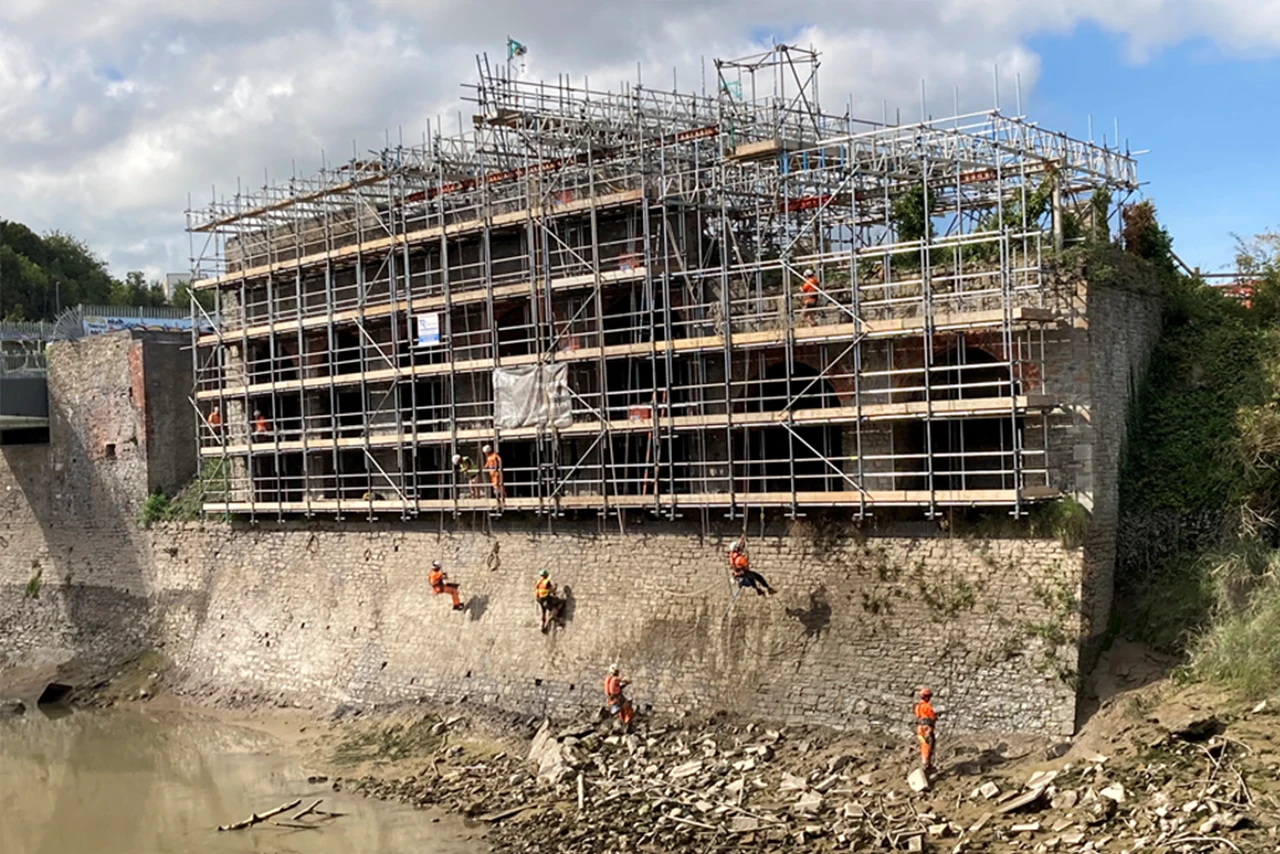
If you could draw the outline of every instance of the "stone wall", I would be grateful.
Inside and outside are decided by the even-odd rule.
[[[0,564],[4,586],[0,601],[0,669],[5,663],[56,664],[75,658],[105,663],[152,643],[153,634],[145,616],[151,603],[143,584],[149,557],[135,546],[136,518],[149,491],[188,481],[194,468],[194,421],[188,418],[191,364],[181,352],[181,338],[119,332],[49,346],[50,443],[0,447]]]
[[[1046,541],[979,541],[823,534],[804,524],[751,539],[753,562],[781,592],[776,596],[734,595],[724,569],[728,540],[679,529],[604,533],[572,527],[545,534],[517,530],[441,533],[421,524],[255,527],[192,523],[110,531],[12,529],[0,568],[0,623],[9,663],[40,663],[72,653],[103,663],[149,644],[161,646],[192,689],[317,706],[463,698],[528,712],[598,705],[604,669],[616,660],[634,680],[636,700],[663,708],[729,709],[773,719],[858,727],[903,725],[916,686],[934,687],[956,730],[1068,732],[1074,724],[1073,645],[1051,646],[1054,631],[1069,638],[1074,622],[1041,593],[1078,575],[1079,554]],[[541,635],[531,590],[537,569],[546,567],[569,597],[567,628]],[[424,583],[428,564],[437,557],[461,585],[468,608],[456,613]],[[23,598],[27,555],[46,569],[39,600]],[[87,534],[97,546],[76,547]]]
[[[156,342],[116,334],[53,347],[50,358],[51,440],[49,447],[0,447],[0,666],[81,660],[103,665],[148,647],[161,646],[193,689],[318,706],[464,698],[531,712],[599,704],[603,670],[615,660],[634,678],[636,699],[665,708],[731,709],[775,719],[860,727],[905,725],[913,689],[929,683],[957,729],[1066,732],[1074,727],[1079,638],[1096,638],[1106,625],[1115,545],[1116,473],[1128,403],[1159,326],[1158,301],[1126,289],[1079,288],[1073,321],[1051,331],[1044,388],[1068,404],[1049,424],[1049,466],[1057,482],[1091,512],[1084,549],[1069,549],[1055,541],[950,538],[934,522],[905,527],[877,518],[860,531],[835,517],[752,531],[752,559],[781,591],[776,597],[734,596],[724,569],[730,527],[709,532],[667,521],[632,526],[509,518],[492,531],[471,528],[469,519],[403,523],[171,524],[139,530],[136,513],[148,490],[176,483],[183,476],[180,452],[167,453],[166,442],[191,442],[185,392],[190,364]],[[531,584],[542,567],[572,594],[567,628],[539,634]],[[426,566],[438,556],[463,587],[469,608],[459,614],[425,588]]]
[[[189,482],[196,471],[196,454],[195,413],[189,401],[192,389],[190,340],[184,336],[148,336],[145,341],[134,342],[136,349],[141,355],[143,425],[148,457],[148,490],[172,494]]]
[[[1059,287],[1074,290],[1070,327],[1054,331],[1047,342],[1052,354],[1045,389],[1063,399],[1065,410],[1049,420],[1048,448],[1052,481],[1089,513],[1079,594],[1082,625],[1082,665],[1090,666],[1108,626],[1112,604],[1119,505],[1119,465],[1126,439],[1128,414],[1161,331],[1163,301],[1157,279],[1148,267],[1116,249],[1096,259],[1081,259],[1078,267],[1058,271]],[[1106,264],[1106,283],[1089,265],[1100,261]]]
[[[1089,293],[1089,325],[1090,389],[1093,437],[1090,464],[1093,479],[1091,523],[1086,537],[1084,555],[1083,617],[1087,642],[1086,661],[1097,651],[1097,641],[1106,630],[1112,606],[1119,511],[1120,463],[1127,437],[1129,407],[1134,401],[1161,330],[1161,301],[1154,296],[1114,287],[1095,287]]]
[[[56,342],[49,347],[50,443],[25,454],[14,448],[4,448],[17,464],[11,471],[28,499],[38,504],[51,500],[51,518],[69,524],[91,521],[117,525],[123,517],[130,520],[150,491],[172,491],[189,481],[195,469],[195,422],[187,399],[192,387],[190,354],[182,352],[186,338],[119,332],[67,342]]]

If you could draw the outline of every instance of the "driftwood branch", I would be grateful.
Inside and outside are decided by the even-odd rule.
[[[228,825],[218,826],[218,831],[227,831],[244,829],[265,821],[279,814],[295,808],[301,804],[301,798],[280,806],[261,814],[254,813],[248,819]]]
[[[292,821],[298,821],[309,814],[313,813],[316,809],[323,801],[323,799],[317,799],[305,809],[292,816]]]

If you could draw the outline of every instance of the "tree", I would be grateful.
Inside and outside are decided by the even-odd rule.
[[[198,292],[191,290],[188,283],[184,281],[179,283],[175,288],[171,304],[176,307],[185,310],[190,308],[191,300],[193,295],[200,306],[207,312],[211,314],[215,311],[215,301],[213,293],[207,290]]]
[[[116,302],[127,305],[155,306],[164,304],[163,294],[155,283],[147,284],[141,273],[132,274],[122,283],[112,278],[104,262],[83,241],[61,232],[53,231],[41,237],[21,223],[0,220],[0,319],[21,320],[53,320],[64,307],[80,304],[102,304]]]
[[[1264,232],[1247,241],[1236,236],[1236,266],[1239,273],[1239,281],[1248,285],[1247,297],[1251,308],[1251,315],[1256,322],[1268,326],[1273,325],[1280,317],[1280,232]]]
[[[142,271],[129,271],[123,283],[118,281],[113,284],[110,294],[110,304],[117,305],[151,307],[163,306],[167,304],[161,285],[158,281],[147,282]]]
[[[933,235],[933,225],[931,215],[935,203],[934,192],[930,189],[926,195],[925,187],[917,183],[893,199],[890,217],[896,228],[897,240],[901,242],[930,239]]]

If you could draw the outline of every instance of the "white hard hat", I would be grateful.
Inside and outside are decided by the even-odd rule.
[[[814,271],[810,268],[805,270],[803,275],[807,277],[812,276]]]
[[[482,447],[483,452],[488,453],[492,451],[492,446],[488,444],[487,444]]]
[[[460,462],[461,456],[455,453],[452,457],[452,463],[456,465]]]
[[[617,674],[619,671],[619,664],[611,664],[608,671],[612,674]]]

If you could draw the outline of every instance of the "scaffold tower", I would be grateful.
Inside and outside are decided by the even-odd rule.
[[[714,89],[690,94],[633,84],[609,92],[570,83],[521,81],[480,61],[477,81],[466,88],[472,127],[450,135],[431,127],[420,143],[391,145],[376,154],[187,210],[193,260],[193,310],[213,326],[193,333],[200,455],[220,486],[205,494],[205,511],[255,514],[610,513],[633,508],[672,518],[686,508],[720,508],[731,517],[753,508],[842,507],[861,517],[880,507],[1000,506],[1014,513],[1059,494],[1047,455],[1053,413],[1062,407],[1045,361],[1077,295],[1045,274],[1047,260],[1138,188],[1135,160],[1117,146],[1075,139],[995,110],[901,125],[823,112],[818,99],[818,53],[779,44],[755,56],[714,62]]]

